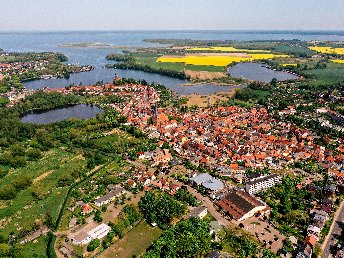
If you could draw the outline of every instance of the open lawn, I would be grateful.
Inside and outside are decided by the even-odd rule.
[[[115,243],[108,249],[99,256],[105,258],[121,257],[122,258],[131,258],[135,255],[138,256],[144,252],[155,240],[159,238],[163,231],[157,227],[153,228],[144,221],[142,221],[122,238]]]

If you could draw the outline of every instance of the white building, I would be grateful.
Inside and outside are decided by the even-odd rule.
[[[246,192],[248,192],[250,194],[255,194],[263,190],[265,190],[272,187],[277,184],[281,182],[281,177],[277,175],[268,175],[266,176],[262,176],[252,180],[246,183]]]
[[[92,239],[100,239],[106,236],[109,232],[111,228],[107,225],[106,224],[102,224],[100,225],[88,232]]]
[[[91,242],[92,240],[91,236],[83,231],[80,232],[80,233],[76,235],[71,238],[73,244],[78,245],[85,245]]]
[[[107,225],[106,224],[102,224],[98,226],[91,230],[86,233],[83,231],[72,237],[71,238],[72,243],[76,245],[85,245],[91,242],[92,240],[97,239],[101,239],[106,236],[109,232],[111,228]]]

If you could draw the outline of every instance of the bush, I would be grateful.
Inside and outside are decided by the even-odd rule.
[[[87,247],[87,251],[90,252],[94,251],[95,249],[99,247],[100,243],[99,239],[95,239],[91,241]]]
[[[3,200],[10,200],[15,198],[16,196],[16,192],[17,192],[15,188],[14,189],[13,185],[8,185],[6,186],[1,189],[0,190],[0,199]]]

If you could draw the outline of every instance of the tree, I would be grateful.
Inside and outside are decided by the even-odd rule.
[[[94,251],[95,249],[99,247],[100,243],[100,240],[99,239],[95,239],[93,240],[89,243],[87,247],[87,251],[90,252]]]
[[[173,197],[165,193],[159,192],[148,191],[141,199],[139,203],[139,209],[143,212],[144,216],[148,221],[157,223],[160,227],[165,228],[170,224],[171,220],[175,217],[179,217],[184,214],[185,210],[186,210],[186,206],[179,202]]]
[[[101,213],[98,209],[95,213],[93,220],[99,223],[102,222],[103,218],[101,217]]]
[[[183,257],[187,258],[196,257],[202,257],[209,252],[211,245],[211,236],[209,233],[209,227],[208,223],[198,218],[192,218],[190,219],[181,221],[171,228],[165,231],[163,235],[157,240],[153,244],[150,249],[147,253],[143,255],[144,258],[163,257]]]
[[[275,78],[273,78],[270,83],[272,86],[276,86],[278,82],[279,81]]]
[[[9,253],[10,249],[8,245],[4,243],[1,243],[0,246],[0,257],[8,257],[6,256],[10,254]]]

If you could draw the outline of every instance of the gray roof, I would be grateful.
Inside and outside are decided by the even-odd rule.
[[[200,213],[201,214],[204,210],[207,210],[207,207],[203,206],[199,206],[195,208],[188,214],[186,216],[187,219],[193,217],[198,217]]]
[[[203,173],[191,179],[193,181],[198,185],[203,185],[204,187],[213,191],[221,190],[224,186],[224,184],[220,180],[213,177],[207,173]]]
[[[279,177],[279,176],[275,174],[271,174],[273,175],[269,175],[256,179],[252,180],[248,182],[247,181],[247,185],[254,185],[258,183],[266,181],[270,179],[280,178]]]
[[[100,203],[108,200],[116,196],[121,193],[121,192],[125,190],[125,189],[121,187],[117,187],[117,188],[111,191],[105,195],[95,200],[95,202]]]

